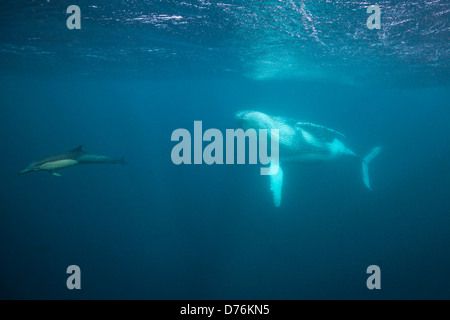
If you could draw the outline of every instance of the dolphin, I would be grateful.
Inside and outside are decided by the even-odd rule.
[[[251,110],[237,111],[234,116],[237,122],[239,127],[245,130],[250,129],[267,129],[267,136],[271,138],[271,131],[268,129],[278,129],[278,136],[273,135],[279,142],[279,161],[271,161],[270,166],[270,177],[271,181],[270,186],[273,196],[275,206],[279,207],[281,203],[281,194],[283,179],[283,172],[279,163],[289,161],[301,163],[314,162],[321,162],[335,159],[344,156],[349,156],[360,160],[362,167],[362,178],[365,185],[371,191],[368,170],[369,163],[378,155],[382,148],[378,146],[370,150],[366,156],[361,157],[345,146],[341,140],[345,137],[342,133],[320,125],[277,116],[271,116],[261,112]]]
[[[61,169],[81,164],[108,163],[116,164],[114,163],[126,164],[124,158],[118,159],[112,158],[107,156],[95,155],[86,153],[82,149],[82,144],[76,148],[67,152],[46,157],[40,160],[33,162],[26,168],[17,174],[22,174],[34,171],[47,171],[53,175],[58,176],[62,176],[59,172]]]

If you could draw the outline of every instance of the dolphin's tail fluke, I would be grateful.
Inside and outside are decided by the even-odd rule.
[[[270,168],[270,187],[273,194],[274,205],[279,208],[281,204],[281,195],[283,179],[283,172],[280,166],[279,165],[278,161],[271,161]]]
[[[362,160],[362,169],[363,179],[364,183],[369,190],[372,190],[370,183],[368,170],[368,166],[371,161],[379,154],[382,148],[378,146],[378,147],[373,148]]]

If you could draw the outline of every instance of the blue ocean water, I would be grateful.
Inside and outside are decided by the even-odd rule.
[[[382,29],[367,29],[367,1],[172,1],[46,1],[3,1],[0,5],[0,91],[1,172],[0,200],[0,299],[449,299],[450,237],[450,182],[449,1],[380,1]],[[172,132],[181,127],[193,132],[194,121],[201,120],[204,128],[237,128],[232,114],[241,109],[252,109],[326,126],[346,134],[345,144],[361,156],[375,146],[383,146],[381,154],[370,164],[371,192],[363,185],[359,162],[345,158],[315,165],[284,163],[283,199],[280,208],[274,207],[267,177],[259,175],[259,165],[176,165],[171,162]],[[16,175],[31,162],[47,155],[69,151],[82,143],[84,151],[126,159],[127,165],[87,165],[62,170],[59,178],[44,172]],[[76,4],[81,8],[81,30],[68,30],[66,7]],[[68,265],[78,265],[81,270],[81,290],[69,290],[66,285]],[[381,290],[368,290],[366,268],[377,264],[381,271]]]

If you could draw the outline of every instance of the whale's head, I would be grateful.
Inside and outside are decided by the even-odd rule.
[[[257,129],[270,129],[272,125],[272,120],[270,116],[261,112],[250,110],[245,110],[243,111],[239,111],[234,114],[234,117],[237,123],[239,128],[246,130],[250,128]]]

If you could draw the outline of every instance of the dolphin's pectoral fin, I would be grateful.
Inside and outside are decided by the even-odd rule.
[[[52,171],[51,174],[55,176],[61,177],[62,175],[59,173],[55,171]]]
[[[272,192],[273,196],[274,204],[277,207],[279,207],[281,203],[281,197],[283,178],[283,172],[280,166],[278,161],[271,161],[270,165],[270,169],[269,173],[274,173],[270,175],[270,188]]]

